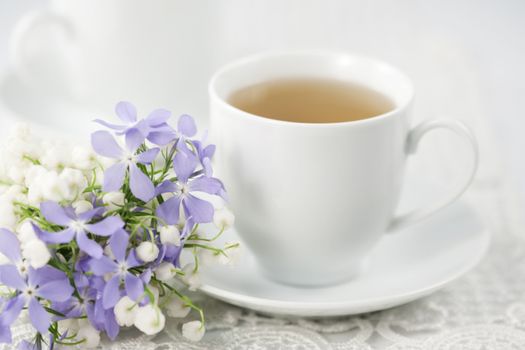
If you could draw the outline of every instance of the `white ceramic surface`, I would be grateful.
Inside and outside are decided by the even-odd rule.
[[[366,256],[384,234],[416,221],[451,203],[459,197],[471,182],[477,167],[477,147],[473,136],[463,124],[453,120],[427,121],[410,130],[411,106],[414,92],[410,80],[401,72],[386,63],[362,56],[324,52],[262,53],[230,64],[215,74],[210,83],[210,137],[220,150],[216,158],[217,173],[227,186],[232,208],[237,217],[236,228],[268,275],[281,282],[298,285],[320,285],[341,282],[358,273]],[[351,122],[307,124],[275,120],[251,115],[228,104],[227,100],[230,94],[240,88],[271,79],[307,76],[347,81],[369,87],[389,97],[395,105],[394,109],[380,116]],[[407,156],[416,151],[420,138],[429,131],[439,128],[449,129],[465,139],[472,146],[474,161],[469,174],[457,191],[444,200],[401,216],[395,214],[400,196]]]
[[[24,83],[42,91],[52,85],[60,90],[63,95],[97,106],[129,100],[145,108],[165,107],[177,113],[193,114],[198,119],[204,121],[207,107],[206,86],[214,67],[217,39],[220,4],[214,1],[159,0],[151,2],[119,0],[108,1],[100,0],[88,1],[52,0],[48,9],[27,14],[20,21],[14,31],[9,52],[12,64]]]
[[[403,230],[403,234],[386,236],[375,248],[371,254],[365,270],[356,278],[346,283],[324,288],[297,288],[277,283],[265,277],[259,269],[252,254],[245,247],[240,260],[233,266],[203,267],[202,273],[203,285],[201,289],[204,293],[229,303],[266,313],[299,316],[333,316],[354,314],[375,311],[403,304],[430,294],[461,276],[474,267],[486,252],[491,237],[477,215],[468,205],[460,201],[426,220]],[[231,231],[225,233],[224,239],[228,241],[234,239],[237,234]],[[319,257],[311,256],[314,260]]]

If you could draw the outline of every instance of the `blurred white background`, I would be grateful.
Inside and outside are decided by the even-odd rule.
[[[523,153],[525,146],[525,118],[522,107],[525,96],[525,2],[517,0],[497,1],[451,1],[419,1],[413,0],[387,1],[309,0],[217,0],[200,2],[200,6],[208,11],[195,11],[182,33],[174,33],[173,41],[181,37],[199,40],[204,32],[211,43],[210,52],[195,52],[194,65],[186,67],[191,74],[208,73],[233,58],[267,49],[318,48],[364,53],[389,61],[404,70],[414,80],[417,90],[416,120],[440,117],[449,117],[464,120],[479,120],[482,126],[472,125],[482,140],[494,137],[497,148],[492,150],[492,142],[481,145],[482,155],[498,158],[525,195],[525,164]],[[0,67],[3,80],[0,97],[7,110],[14,115],[32,118],[54,125],[53,116],[70,110],[55,110],[57,103],[47,109],[47,90],[27,92],[10,79],[16,75],[8,58],[8,49],[14,26],[27,12],[49,8],[49,2],[41,0],[4,0],[0,5]],[[199,81],[195,87],[196,98],[189,112],[205,123],[206,119],[206,86]],[[151,104],[169,104],[173,102],[152,99],[139,106],[141,111],[147,112]],[[138,33],[147,33],[148,28],[137,20]],[[113,106],[103,105],[97,110],[112,111]],[[78,124],[71,115],[71,128]],[[162,56],[162,48],[151,56]],[[114,100],[128,97],[124,96],[109,96]],[[206,68],[201,65],[203,57],[207,59]],[[94,21],[90,24],[96,29],[99,24]],[[151,7],[158,1],[149,1]],[[165,42],[166,48],[174,42]]]

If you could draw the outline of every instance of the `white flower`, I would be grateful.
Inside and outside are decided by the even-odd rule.
[[[193,263],[191,263],[184,266],[183,270],[182,270],[184,274],[181,278],[181,279],[184,283],[188,285],[189,290],[194,291],[200,287],[201,286],[201,282],[200,277],[197,271],[194,271],[194,267],[195,267]]]
[[[165,306],[167,313],[170,317],[179,318],[183,318],[187,316],[191,310],[191,308],[186,305],[182,300],[177,297],[174,297],[170,299],[170,300]]]
[[[102,199],[103,203],[107,205],[107,210],[109,211],[118,210],[122,206],[125,204],[125,197],[124,193],[120,192],[109,192],[104,195]]]
[[[49,200],[56,201],[58,202],[64,199],[64,195],[67,192],[69,184],[62,180],[56,171],[49,170],[41,166],[31,166],[28,171],[25,183],[28,189],[28,200],[31,205],[39,205],[42,201]]]
[[[27,199],[23,192],[23,188],[18,185],[13,185],[8,188],[0,197],[0,227],[12,230],[16,228],[18,219],[16,215],[15,210],[14,203],[18,201],[23,203],[27,201]]]
[[[45,243],[38,239],[34,239],[22,245],[22,255],[29,263],[33,268],[37,269],[47,265],[47,264],[51,258],[51,255]]]
[[[16,227],[17,222],[17,218],[15,214],[14,207],[11,201],[7,201],[2,198],[0,198],[0,227],[1,227],[12,230]]]
[[[84,175],[80,170],[76,169],[69,168],[65,168],[59,175],[59,179],[62,185],[62,197],[63,199],[71,201],[78,197],[87,185],[87,181]]]
[[[73,204],[72,202],[72,206],[75,210],[76,214],[81,214],[93,209],[93,205],[89,201],[82,199],[82,200],[75,201]]]
[[[218,209],[215,211],[213,219],[214,224],[220,229],[222,230],[222,229],[226,230],[230,228],[234,225],[235,218],[232,212],[228,209],[224,207],[225,208]]]
[[[87,147],[75,146],[71,152],[71,156],[72,164],[74,164],[74,167],[83,170],[89,170],[94,169],[97,165],[97,157],[93,150]]]
[[[11,166],[7,169],[7,177],[13,182],[18,184],[22,184],[24,181],[27,170],[31,164],[31,163],[18,160],[14,160],[16,161],[11,162]]]
[[[117,303],[114,308],[114,312],[116,319],[117,323],[121,326],[125,326],[127,327],[132,326],[135,322],[137,314],[139,308],[138,304],[127,296],[122,297]]]
[[[138,258],[145,262],[151,262],[155,260],[158,256],[159,254],[159,249],[156,245],[151,242],[147,241],[143,241],[145,242],[140,243],[138,247],[137,246],[136,251]]]
[[[19,225],[16,231],[18,233],[18,237],[22,245],[33,240],[39,239],[38,238],[35,232],[31,223],[31,221],[27,220],[24,221],[24,222]]]
[[[157,279],[163,282],[166,282],[172,279],[176,274],[176,268],[172,263],[166,262],[162,262],[155,270],[155,275]]]
[[[3,198],[4,199],[13,203],[18,201],[19,202],[26,202],[27,197],[24,193],[24,189],[22,186],[18,185],[12,185],[2,194]]]
[[[65,335],[66,331],[68,336],[72,336],[76,334],[78,332],[79,328],[78,320],[76,319],[63,319],[65,320],[61,320],[57,321],[58,330],[61,335]]]
[[[142,332],[148,335],[153,335],[158,333],[164,329],[165,325],[165,316],[161,311],[158,306],[149,304],[139,309],[138,314],[140,315],[136,319],[134,325]]]
[[[160,233],[160,240],[162,244],[171,244],[176,246],[180,246],[181,242],[180,237],[180,233],[177,227],[173,225],[168,225],[170,226],[162,226],[159,231]]]
[[[205,328],[201,321],[193,321],[185,323],[182,327],[182,332],[183,336],[189,340],[194,341],[196,342],[201,340],[204,335],[205,331]]]
[[[70,145],[65,142],[61,140],[46,140],[42,145],[44,152],[40,159],[40,163],[45,167],[51,169],[60,169],[65,167],[71,164],[71,149]]]
[[[83,319],[78,321],[79,323],[79,328],[76,339],[81,340],[86,340],[81,344],[82,348],[93,348],[97,347],[100,343],[100,333],[86,320]]]

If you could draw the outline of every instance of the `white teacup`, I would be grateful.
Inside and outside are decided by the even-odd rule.
[[[121,0],[51,0],[50,9],[26,15],[15,29],[10,50],[11,58],[18,74],[27,85],[43,91],[59,86],[62,95],[68,95],[78,101],[108,108],[123,99],[132,101],[145,110],[162,106],[177,112],[190,113],[198,117],[207,113],[206,87],[213,70],[217,26],[216,21],[221,17],[216,14],[219,4],[214,1],[156,0],[152,1]]]
[[[263,54],[243,59],[228,65],[217,72],[211,80],[209,87],[211,102],[211,137],[220,150],[217,155],[217,172],[227,185],[232,207],[237,217],[236,227],[243,240],[252,251],[264,273],[274,280],[295,285],[322,285],[340,282],[355,276],[361,269],[367,255],[385,233],[392,232],[423,218],[456,200],[470,184],[477,168],[478,153],[474,137],[464,125],[455,120],[440,120],[426,121],[410,130],[410,116],[414,93],[411,81],[397,69],[385,63],[369,58],[347,54],[294,52]],[[231,93],[243,87],[269,80],[292,77],[303,77],[342,80],[368,87],[390,98],[396,107],[380,116],[349,122],[312,124],[283,121],[253,115],[236,108],[227,102]],[[473,149],[474,162],[464,185],[446,200],[397,217],[395,212],[400,196],[406,160],[416,149],[419,141],[427,132],[439,128],[449,129],[467,140]]]

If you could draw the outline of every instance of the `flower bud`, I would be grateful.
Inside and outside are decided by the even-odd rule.
[[[77,215],[88,211],[93,209],[93,205],[89,201],[85,200],[78,200],[72,204],[73,209],[74,208]]]
[[[194,291],[198,289],[201,285],[200,274],[199,276],[198,272],[194,271],[194,264],[192,263],[185,266],[184,265],[183,271],[184,275],[180,278],[184,283],[188,285],[189,290]]]
[[[204,335],[205,331],[205,328],[201,321],[193,321],[185,323],[182,327],[182,333],[185,338],[189,340],[194,341],[196,342],[201,340]]]
[[[108,211],[111,211],[120,209],[120,207],[124,205],[125,201],[125,197],[124,193],[120,192],[109,192],[104,195],[102,199],[104,204],[108,205],[107,206]]]
[[[171,244],[176,246],[180,246],[181,243],[180,238],[180,233],[177,227],[173,225],[168,225],[170,226],[164,226],[160,227],[159,231],[160,235],[160,240],[162,244]]]
[[[177,297],[173,297],[165,306],[167,313],[170,317],[177,318],[183,318],[187,316],[191,310],[191,308],[186,305],[182,300]]]
[[[218,209],[215,211],[213,219],[214,224],[220,229],[222,230],[222,229],[226,230],[230,228],[234,225],[235,218],[232,212],[228,209],[224,207],[225,208]]]
[[[36,269],[40,268],[44,266],[48,263],[51,258],[51,255],[45,243],[38,239],[33,239],[23,245],[22,250],[22,254],[32,267]]]
[[[145,242],[140,243],[138,247],[136,249],[137,257],[140,259],[145,262],[151,262],[155,260],[158,256],[159,254],[159,249],[156,245],[151,242],[147,241],[143,241]]]
[[[137,314],[139,308],[138,304],[127,296],[122,297],[117,303],[114,308],[114,312],[117,323],[121,326],[128,326],[126,327],[132,326],[135,322]]]
[[[158,333],[164,329],[165,325],[165,316],[161,311],[158,306],[149,304],[143,307],[140,307],[138,313],[141,316],[136,318],[134,325],[138,329],[142,332],[148,335],[153,335]]]
[[[172,279],[176,274],[176,270],[175,266],[171,263],[167,262],[163,262],[156,268],[154,272],[157,279],[163,282],[166,282]]]

